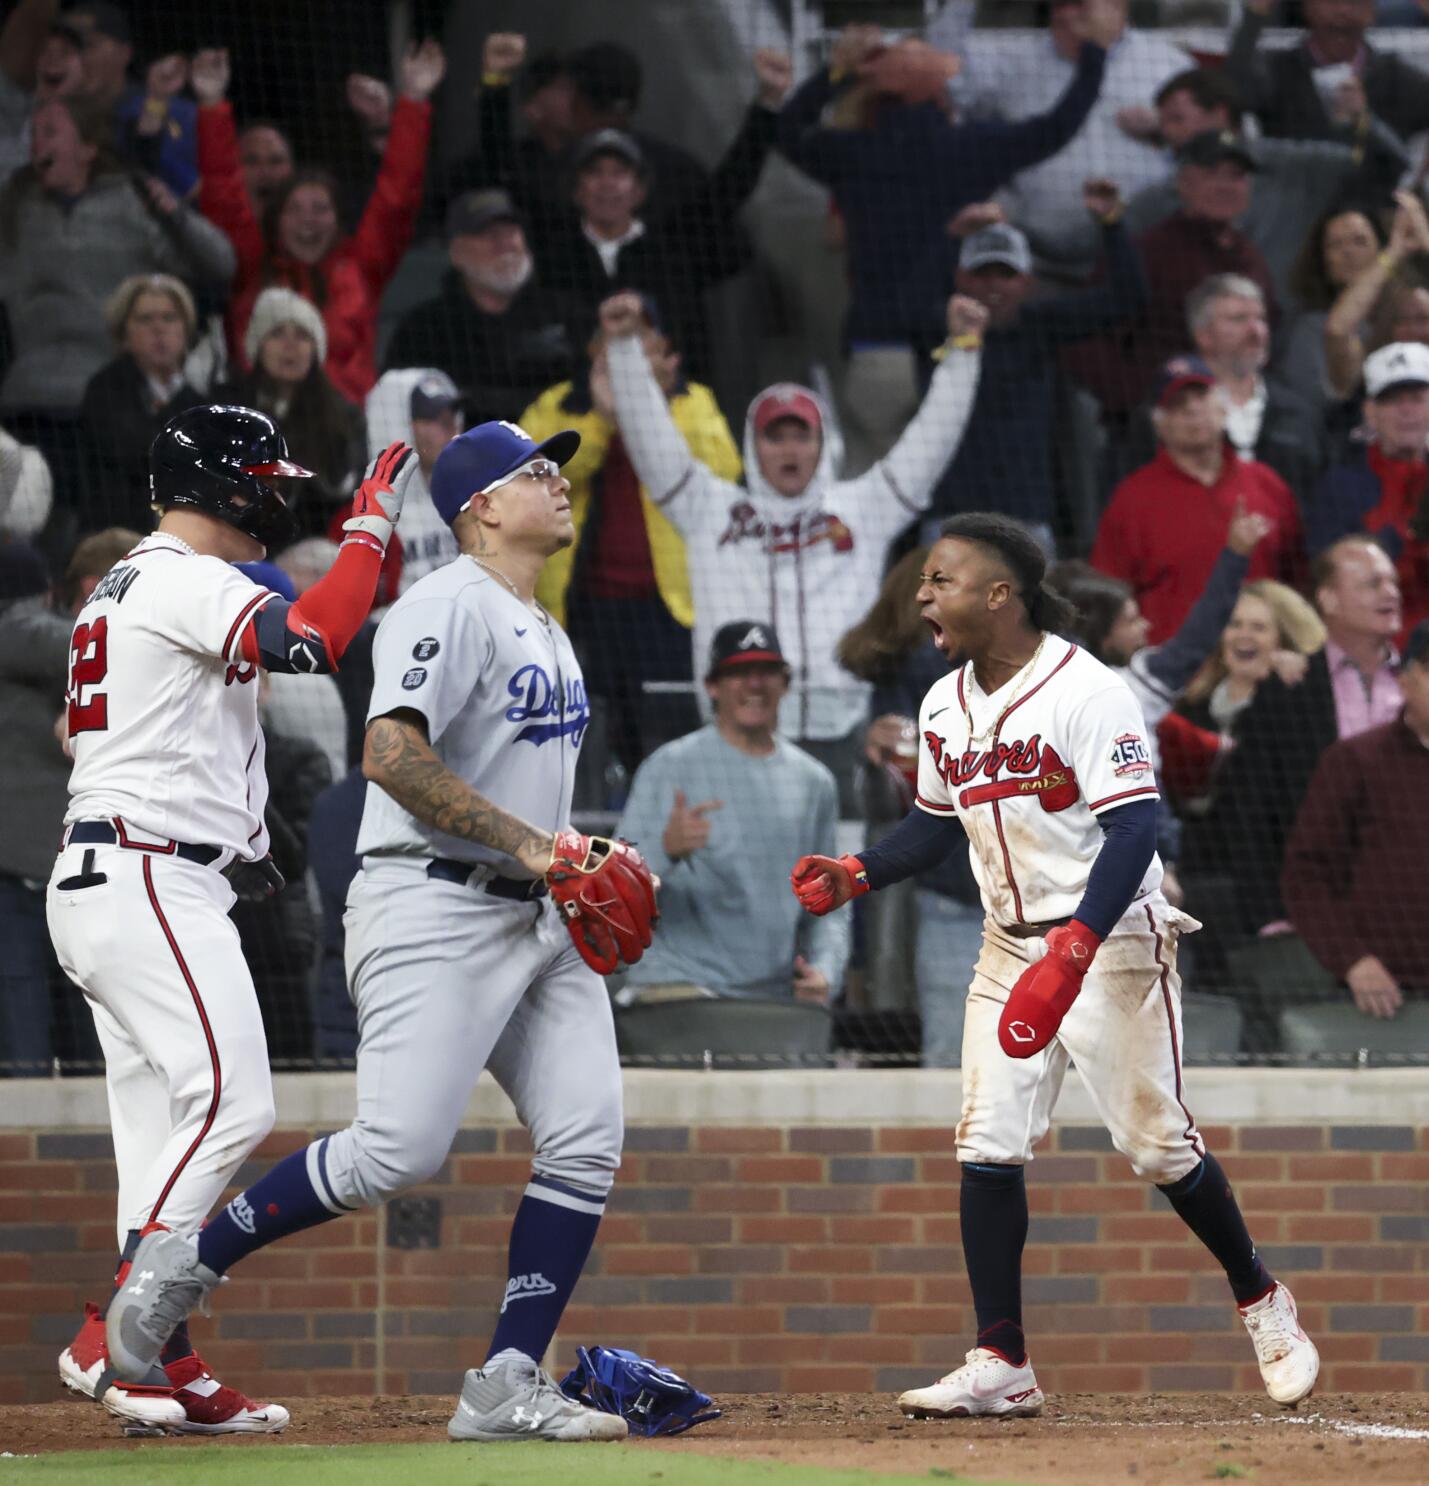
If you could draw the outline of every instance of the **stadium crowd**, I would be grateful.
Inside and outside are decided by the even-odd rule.
[[[948,514],[986,508],[1019,517],[1058,560],[1054,578],[1082,615],[1075,638],[1133,684],[1156,737],[1168,895],[1205,923],[1182,961],[1189,991],[1234,999],[1244,1052],[1276,1051],[1286,994],[1408,1024],[1429,997],[1429,921],[1422,904],[1429,791],[1429,75],[1376,38],[1374,0],[1305,0],[1289,18],[1248,0],[1213,57],[1129,24],[1126,0],[1046,0],[1019,30],[967,27],[967,4],[945,6],[922,35],[849,24],[808,57],[757,49],[724,87],[749,102],[706,162],[639,123],[643,76],[629,37],[539,52],[512,31],[428,37],[291,102],[295,117],[256,111],[258,51],[209,43],[180,51],[114,0],[11,0],[0,37],[0,1064],[26,1073],[95,1054],[48,949],[43,905],[69,774],[61,727],[73,618],[102,576],[150,526],[146,450],[171,415],[210,400],[266,410],[315,479],[293,484],[302,536],[254,575],[292,599],[328,570],[350,495],[371,453],[402,437],[422,464],[367,629],[334,679],[262,677],[273,850],[286,890],[234,913],[261,991],[274,1060],[350,1057],[356,1038],[342,972],[342,913],[365,786],[359,770],[373,631],[383,607],[457,552],[425,486],[439,453],[463,428],[491,418],[583,435],[568,475],[578,540],[542,573],[539,600],[572,634],[592,700],[576,806],[642,843],[666,882],[658,947],[616,995],[795,998],[916,1027],[927,1064],[954,1064],[982,912],[964,857],[860,905],[852,923],[801,917],[785,880],[795,856],[877,836],[912,806],[918,700],[943,667],[911,598],[927,546]],[[839,293],[802,292],[780,276],[756,205],[817,192]],[[440,101],[456,89],[471,102],[469,124],[442,138]],[[328,163],[303,153],[342,125],[356,142]],[[1273,19],[1304,25],[1287,47],[1264,43]]]

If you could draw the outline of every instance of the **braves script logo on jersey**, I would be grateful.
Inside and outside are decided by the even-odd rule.
[[[1004,770],[1012,774],[1029,775],[1037,772],[1041,758],[1042,739],[1039,733],[1029,739],[1008,743],[998,742],[990,749],[977,752],[970,750],[958,756],[946,751],[945,739],[928,729],[923,737],[941,777],[949,787],[966,783],[981,774],[991,780]]]
[[[1110,754],[1114,774],[1119,777],[1139,777],[1150,772],[1152,767],[1145,742],[1139,735],[1127,733],[1115,738]]]
[[[772,553],[787,553],[825,541],[831,542],[836,551],[848,552],[854,549],[854,537],[847,525],[835,515],[823,512],[802,514],[786,525],[764,521],[750,502],[738,502],[730,508],[729,523],[719,539],[719,546],[747,541],[759,541]]]
[[[516,741],[528,741],[538,745],[562,736],[570,736],[574,747],[579,747],[589,722],[589,707],[583,679],[575,679],[565,682],[564,689],[538,664],[528,664],[517,670],[508,683],[507,692],[518,701],[503,714],[509,722],[530,722],[516,735]]]

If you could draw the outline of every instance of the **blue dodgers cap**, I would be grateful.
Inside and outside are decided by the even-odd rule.
[[[442,450],[433,468],[429,486],[432,502],[449,527],[475,494],[485,491],[535,457],[544,456],[563,466],[579,448],[580,434],[575,430],[560,431],[538,444],[518,424],[502,421],[489,421],[458,435]]]

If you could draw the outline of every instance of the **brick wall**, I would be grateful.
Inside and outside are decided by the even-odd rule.
[[[580,1341],[632,1346],[684,1372],[711,1391],[894,1390],[945,1371],[969,1345],[974,1324],[958,1245],[957,1167],[945,1128],[635,1126],[628,1133],[626,1162],[593,1258],[557,1341],[561,1366]],[[250,1391],[286,1399],[319,1393],[450,1392],[481,1354],[505,1271],[506,1226],[529,1167],[519,1129],[465,1128],[445,1169],[414,1195],[440,1204],[435,1247],[413,1247],[433,1209],[418,1205],[339,1220],[255,1256],[240,1267],[194,1334],[213,1365]],[[1257,1389],[1259,1379],[1220,1273],[1153,1189],[1136,1182],[1099,1127],[1071,1124],[1057,1128],[1030,1172],[1031,1237],[1025,1260],[1026,1320],[1041,1381],[1055,1390]],[[1291,1283],[1325,1360],[1325,1390],[1429,1388],[1429,1126],[1250,1124],[1204,1131],[1233,1179],[1267,1262]],[[72,1334],[84,1298],[104,1299],[113,1256],[113,1177],[107,1133],[41,1129],[0,1138],[0,1402],[55,1398],[54,1357]],[[312,1131],[277,1131],[241,1179],[309,1140]]]

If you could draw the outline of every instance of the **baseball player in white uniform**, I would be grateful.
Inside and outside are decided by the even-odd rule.
[[[817,915],[934,865],[965,833],[986,916],[983,946],[969,993],[962,1051],[963,1108],[955,1139],[961,1168],[960,1231],[980,1331],[965,1363],[932,1385],[903,1393],[898,1404],[908,1416],[1036,1415],[1045,1403],[1026,1350],[1021,1320],[1020,1264],[1029,1224],[1023,1170],[1048,1125],[1069,1061],[1074,1062],[1114,1140],[1139,1175],[1156,1183],[1184,1221],[1223,1265],[1273,1400],[1291,1406],[1309,1394],[1318,1375],[1319,1354],[1298,1323],[1293,1296],[1259,1261],[1230,1187],[1186,1106],[1182,1077],[1177,937],[1200,926],[1164,899],[1155,842],[1156,787],[1140,710],[1124,681],[1058,633],[1072,617],[1065,600],[1044,586],[1045,558],[1030,534],[1005,516],[972,513],[950,519],[930,552],[916,598],[937,644],[955,667],[929,690],[921,710],[917,805],[897,828],[861,857],[803,857],[793,870],[794,891]]]
[[[231,566],[291,539],[296,527],[273,480],[305,477],[269,417],[246,408],[208,405],[181,412],[158,435],[151,451],[151,484],[160,525],[102,579],[78,616],[72,637],[66,720],[74,762],[62,846],[47,890],[47,919],[59,962],[89,1001],[104,1055],[118,1178],[119,1288],[144,1233],[197,1229],[241,1163],[272,1128],[274,1109],[264,1030],[251,977],[229,914],[237,895],[264,897],[282,883],[268,856],[263,736],[258,721],[257,669],[330,673],[371,607],[377,575],[400,508],[412,451],[397,443],[376,460],[358,492],[339,554],[329,574],[292,606]],[[180,1329],[144,1371],[120,1380],[111,1365],[102,1313],[91,1305],[79,1334],[59,1358],[61,1379],[135,1425],[202,1433],[277,1432],[290,1417],[279,1405],[258,1405],[213,1378]]]
[[[364,767],[369,784],[358,846],[363,866],[348,896],[346,962],[360,1030],[355,1121],[279,1163],[196,1235],[155,1234],[141,1245],[134,1264],[154,1277],[142,1290],[122,1287],[108,1313],[109,1348],[121,1373],[139,1376],[172,1328],[243,1255],[286,1235],[375,1203],[430,1177],[445,1160],[481,1070],[486,1067],[512,1100],[534,1146],[533,1172],[513,1222],[505,1293],[485,1364],[468,1372],[448,1435],[463,1440],[610,1440],[626,1436],[626,1420],[568,1400],[539,1366],[591,1248],[620,1157],[623,1134],[620,1075],[609,995],[592,966],[615,967],[582,940],[551,859],[565,851],[588,864],[592,842],[567,830],[577,755],[590,720],[582,676],[567,636],[533,598],[544,561],[575,537],[561,464],[578,448],[579,434],[562,431],[538,445],[513,424],[487,422],[455,438],[437,460],[430,483],[431,498],[455,533],[461,555],[415,583],[390,609],[377,631]],[[648,869],[625,847],[597,841],[604,866],[572,868],[597,885],[603,919],[620,913],[612,898],[635,886],[637,938],[618,945],[627,964],[648,944],[655,902]],[[602,875],[624,859],[640,864],[635,879]]]

